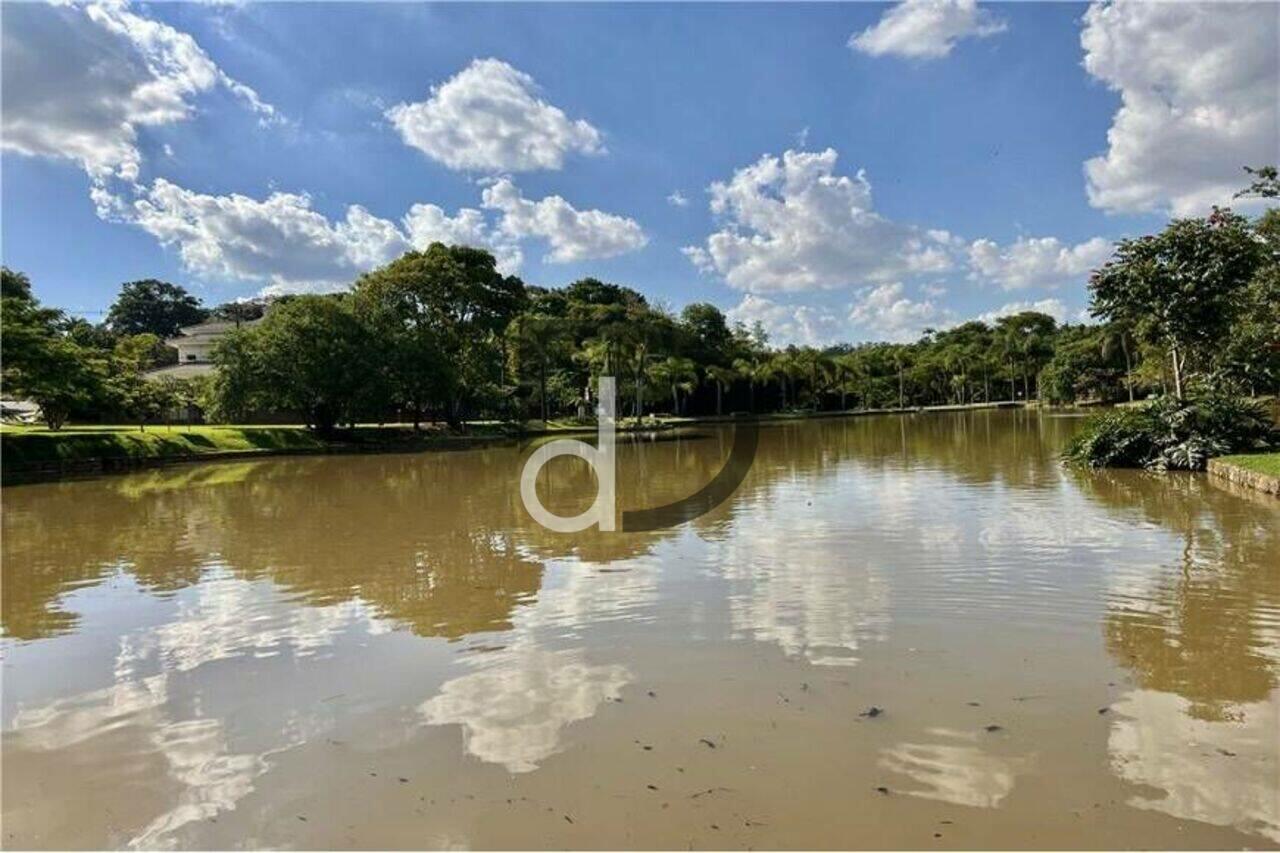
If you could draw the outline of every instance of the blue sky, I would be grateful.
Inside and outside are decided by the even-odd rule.
[[[587,275],[629,284],[676,309],[692,301],[712,301],[738,319],[764,322],[778,342],[905,338],[922,329],[1034,304],[1073,321],[1085,304],[1086,271],[1107,256],[1107,242],[1228,201],[1244,166],[1277,160],[1277,5],[1005,4],[911,0],[905,4],[501,5],[324,4],[4,6],[3,257],[6,265],[29,273],[41,300],[83,312],[103,311],[123,281],[153,276],[181,283],[210,303],[270,291],[330,290],[414,244],[453,237],[487,245],[529,284],[559,285]]]

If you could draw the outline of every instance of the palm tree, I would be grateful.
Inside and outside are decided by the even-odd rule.
[[[892,354],[892,359],[897,370],[898,386],[899,409],[905,408],[905,384],[904,380],[905,368],[910,360],[911,352],[908,346],[903,345],[893,347]]]
[[[722,416],[722,399],[724,390],[731,386],[740,376],[734,368],[713,365],[706,368],[706,374],[716,385],[716,416]]]
[[[750,408],[753,414],[756,410],[755,392],[757,384],[762,384],[769,379],[768,363],[753,356],[749,358],[739,358],[734,361],[733,368],[737,375],[747,380],[749,384],[750,402]]]
[[[832,369],[832,363],[830,358],[820,351],[811,347],[805,347],[796,351],[793,358],[795,369],[793,375],[803,376],[808,381],[812,407],[816,410],[820,408],[821,396]]]
[[[615,324],[601,329],[599,336],[585,340],[580,350],[573,356],[574,360],[586,365],[591,377],[598,380],[601,376],[614,376],[621,360],[622,337],[620,332],[621,326]],[[584,393],[584,402],[590,403],[590,389]]]
[[[525,314],[515,318],[508,330],[508,336],[516,344],[516,353],[519,361],[531,360],[537,364],[541,418],[544,423],[548,420],[547,375],[549,365],[553,357],[562,349],[568,338],[568,331],[563,320],[557,317],[537,314]]]
[[[647,340],[643,337],[632,341],[626,357],[627,365],[632,370],[634,394],[633,417],[638,421],[643,417],[643,403],[644,381],[650,370],[648,363],[652,357]]]
[[[659,381],[665,382],[670,388],[672,395],[674,415],[680,415],[680,391],[691,393],[696,386],[697,374],[694,363],[690,358],[676,356],[672,356],[654,366],[654,372]]]
[[[840,411],[847,411],[847,395],[850,384],[857,375],[860,365],[860,361],[854,352],[846,352],[833,357],[831,361],[831,370],[833,378],[840,394]]]
[[[1125,381],[1129,402],[1134,402],[1134,398],[1131,356],[1129,347],[1130,331],[1128,324],[1120,321],[1113,321],[1105,325],[1102,330],[1101,354],[1104,359],[1108,358],[1117,346],[1121,349],[1124,358],[1126,375]]]
[[[787,351],[773,353],[765,367],[767,376],[778,380],[780,386],[782,398],[781,403],[781,410],[785,411],[787,407],[788,391],[788,380],[793,374],[795,367],[792,353]]]

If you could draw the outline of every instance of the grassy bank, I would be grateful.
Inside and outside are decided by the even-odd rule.
[[[1262,453],[1239,454],[1220,457],[1210,460],[1207,467],[1208,473],[1212,476],[1242,486],[1272,495],[1280,496],[1280,451]]]
[[[1280,478],[1280,451],[1276,452],[1232,455],[1219,458],[1215,461],[1232,465],[1260,474]]]
[[[272,425],[148,426],[144,431],[135,426],[70,426],[55,432],[41,426],[4,425],[0,430],[0,466],[6,483],[56,478],[65,475],[127,470],[149,464],[260,455],[424,450],[435,447],[465,447],[475,443],[551,433],[594,432],[594,425],[532,422],[524,428],[496,422],[468,423],[463,431],[435,425],[416,431],[409,425],[362,426],[323,436],[301,425]],[[648,423],[644,429],[664,428],[662,423]]]
[[[0,434],[4,468],[30,463],[67,461],[96,458],[111,459],[171,457],[269,451],[321,450],[327,443],[304,428],[289,426],[212,426],[150,427],[143,432],[136,427],[71,427],[55,432],[42,428],[6,426]]]
[[[6,482],[26,481],[165,463],[209,458],[298,453],[337,453],[467,446],[479,442],[558,434],[595,433],[595,424],[569,420],[534,421],[519,426],[492,421],[468,423],[462,431],[436,424],[417,432],[408,425],[363,426],[324,437],[300,425],[272,425],[148,426],[144,431],[135,426],[69,426],[55,432],[41,426],[0,426],[0,465]],[[949,411],[1018,405],[1004,403],[905,409],[775,413],[757,417],[766,422],[938,410]],[[742,416],[717,417],[646,417],[642,423],[620,418],[618,431],[651,431],[739,420]]]

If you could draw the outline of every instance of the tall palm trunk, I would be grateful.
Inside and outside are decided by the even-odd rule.
[[[643,364],[634,371],[635,397],[633,414],[638,423],[642,417],[643,397]]]
[[[1127,345],[1127,336],[1122,333],[1120,337],[1121,346],[1125,361],[1126,369],[1126,384],[1129,402],[1134,402],[1134,395],[1131,359],[1129,349]]]
[[[548,419],[547,388],[546,371],[546,359],[544,358],[540,363],[540,373],[539,377],[540,387],[540,398],[541,418],[545,424]]]
[[[1172,366],[1176,400],[1183,401],[1182,365],[1177,345],[1176,344],[1171,347]]]

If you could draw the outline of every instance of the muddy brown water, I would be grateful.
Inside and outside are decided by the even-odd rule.
[[[552,534],[533,523],[519,503],[518,472],[530,446],[410,455],[285,459],[181,467],[107,479],[14,487],[3,491],[3,839],[5,847],[599,848],[1277,847],[1280,838],[1280,502],[1188,475],[1068,471],[1055,458],[1079,420],[1029,412],[975,412],[800,422],[763,428],[755,466],[731,499],[697,521],[654,533]],[[619,509],[658,505],[695,491],[718,471],[732,441],[730,427],[659,442],[622,441],[619,453]],[[567,515],[590,504],[595,482],[580,461],[563,459],[546,468],[539,487],[547,505]]]

